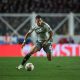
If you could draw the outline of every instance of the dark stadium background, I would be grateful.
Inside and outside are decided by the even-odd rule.
[[[80,80],[80,0],[0,0],[0,80]],[[47,60],[45,52],[44,53],[43,49],[39,52],[34,54],[28,62],[32,62],[34,65],[34,70],[29,72],[24,69],[20,70],[20,71],[16,69],[16,66],[18,66],[23,58],[25,51],[26,53],[31,49],[32,45],[33,47],[32,40],[34,41],[36,40],[36,36],[34,32],[32,36],[33,37],[29,37],[26,42],[26,47],[25,45],[24,49],[21,49],[21,43],[23,42],[25,34],[29,31],[29,29],[35,26],[35,17],[37,14],[41,15],[44,21],[46,21],[51,27],[53,31],[53,38],[52,51],[53,49],[52,57],[52,61],[50,62]]]

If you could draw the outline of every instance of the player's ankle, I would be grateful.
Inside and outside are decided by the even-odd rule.
[[[53,59],[48,59],[48,61],[51,61]]]

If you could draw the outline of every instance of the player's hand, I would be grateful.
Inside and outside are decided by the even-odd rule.
[[[43,42],[42,46],[46,46],[48,41],[44,41],[46,42]]]

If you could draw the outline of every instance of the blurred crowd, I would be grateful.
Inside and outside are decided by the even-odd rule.
[[[73,36],[69,36],[67,37],[63,38],[65,37],[63,37],[59,39],[58,43],[62,44],[67,43],[69,44],[72,43],[74,44],[75,42],[73,38],[71,37]]]
[[[40,13],[38,12],[47,13],[65,13],[74,12],[75,13],[80,12],[79,8],[80,10],[80,0],[0,0],[0,13],[5,13],[3,12],[10,13],[28,13],[35,12]]]

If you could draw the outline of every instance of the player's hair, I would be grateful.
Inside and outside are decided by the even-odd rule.
[[[38,15],[34,18],[39,19],[42,17],[39,15]]]

